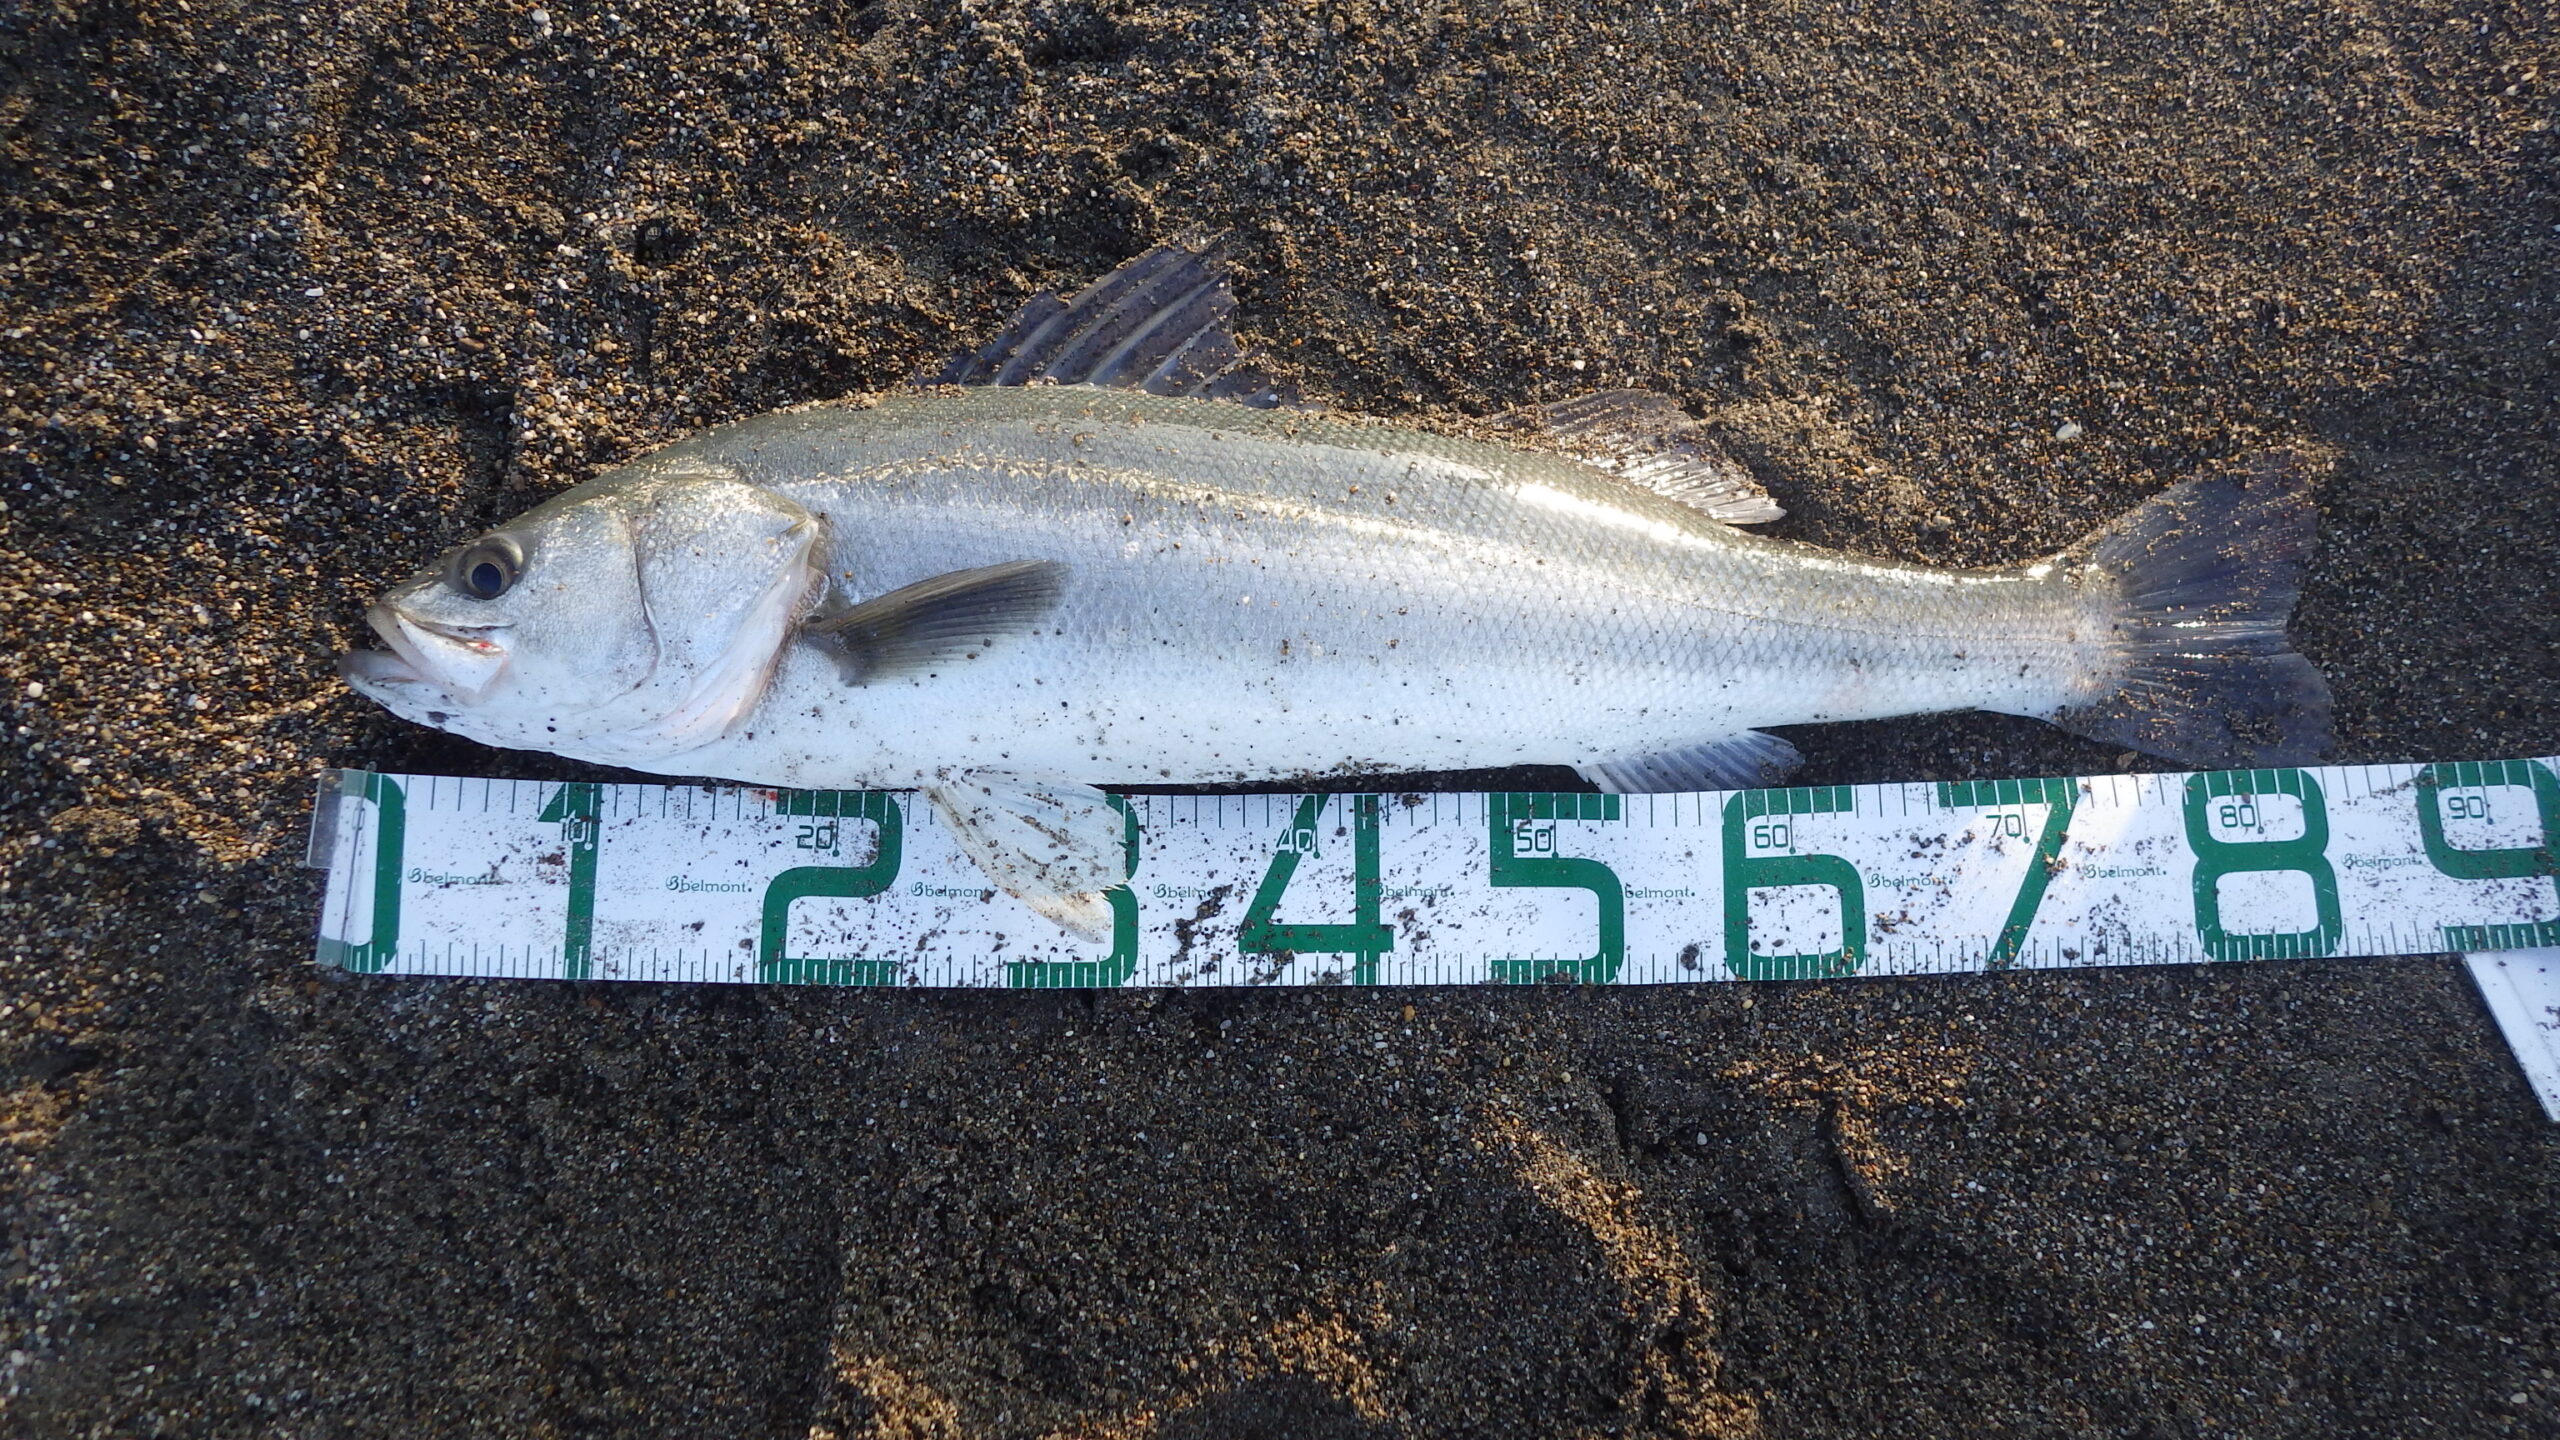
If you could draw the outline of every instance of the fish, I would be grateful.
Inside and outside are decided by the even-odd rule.
[[[907,391],[792,407],[698,432],[579,484],[452,548],[365,611],[382,645],[340,657],[345,683],[398,716],[480,742],[656,773],[798,789],[919,789],[997,888],[1076,935],[1105,933],[1104,892],[1127,878],[1122,819],[1103,787],[1255,782],[1327,787],[1405,773],[1529,765],[1567,766],[1604,792],[1655,793],[1772,785],[1801,761],[1772,728],[1972,709],[2039,718],[2076,734],[2206,767],[2301,764],[2330,744],[2330,690],[2285,634],[2317,528],[2306,466],[2279,450],[2173,486],[2056,555],[1995,569],[1951,569],[1847,554],[1751,533],[1783,513],[1756,476],[1667,395],[1618,389],[1502,413],[1468,434],[1331,413],[1302,403],[1252,365],[1232,333],[1233,298],[1219,244],[1189,236],[1151,249],[1070,298],[1041,293],[988,342]]]

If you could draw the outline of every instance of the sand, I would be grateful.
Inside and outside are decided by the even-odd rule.
[[[2324,530],[2296,635],[2337,688],[2343,761],[2560,754],[2556,26],[2543,5],[1334,4],[284,5],[162,1],[12,10],[0,33],[0,1144],[0,1428],[33,1436],[697,1435],[831,1438],[2560,1434],[2560,1145],[2449,958],[1671,990],[944,994],[363,980],[310,966],[317,879],[298,865],[312,777],[328,765],[581,779],[612,773],[449,741],[357,702],[330,674],[369,594],[458,537],[703,423],[909,380],[1049,286],[1070,287],[1194,224],[1233,233],[1243,332],[1312,396],[1366,415],[1459,418],[1611,384],[1675,393],[1765,478],[1797,539],[1949,565],[2031,558],[2188,474],[2278,444],[2317,465]],[[1817,783],[2173,768],[2020,721],[1967,716],[1793,731]]]

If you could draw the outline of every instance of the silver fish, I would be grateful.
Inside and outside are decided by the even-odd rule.
[[[1232,301],[1210,253],[1181,243],[1146,254],[1070,301],[1040,296],[990,345],[944,372],[961,385],[779,412],[702,432],[571,489],[451,552],[367,612],[388,648],[341,658],[349,684],[404,717],[483,742],[658,772],[793,788],[922,788],[993,881],[1040,913],[1086,935],[1107,923],[1100,892],[1124,878],[1121,822],[1096,785],[1341,780],[1403,772],[1551,763],[1622,793],[1772,784],[1798,757],[1759,727],[1976,709],[2043,718],[2078,733],[2203,765],[2296,764],[2327,745],[2328,689],[2284,637],[2315,522],[2302,473],[2283,456],[2172,489],[2049,560],[1981,572],[1892,563],[1761,538],[1736,527],[1780,513],[1751,479],[1663,396],[1617,391],[1503,417],[1546,434],[1540,449],[1284,409],[1226,334]]]

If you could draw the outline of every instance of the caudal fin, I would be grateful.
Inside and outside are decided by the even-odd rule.
[[[2290,649],[2285,630],[2313,544],[2317,518],[2304,465],[2292,453],[2268,452],[2249,458],[2241,473],[2179,484],[2095,533],[2064,556],[2098,571],[2090,583],[2113,588],[2117,606],[2111,625],[2120,662],[2115,689],[2054,716],[2054,723],[2075,733],[2202,766],[2236,768],[2307,763],[2331,745],[2332,699],[2326,682],[2307,660]]]

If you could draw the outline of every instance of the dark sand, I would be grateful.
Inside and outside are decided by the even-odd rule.
[[[2554,566],[2560,45],[2546,4],[1139,4],[532,6],[151,0],[0,13],[0,732],[0,1115],[0,1430],[23,1435],[1016,1437],[2552,1435],[2560,1432],[2560,1146],[2449,959],[1664,991],[929,994],[350,980],[308,964],[318,884],[297,866],[312,774],[329,764],[561,777],[599,773],[413,730],[344,693],[328,671],[370,592],[458,536],[702,423],[900,381],[983,334],[1036,287],[1076,285],[1191,223],[1234,232],[1244,329],[1313,395],[1367,414],[1457,416],[1629,382],[1673,390],[1762,470],[1800,539],[1952,564],[2032,557],[2197,468],[2270,443],[2317,456],[2325,531],[2297,634],[2337,686],[2344,760],[2560,753]],[[1816,782],[2079,773],[2131,762],[2025,721],[1949,718],[1795,732]]]

